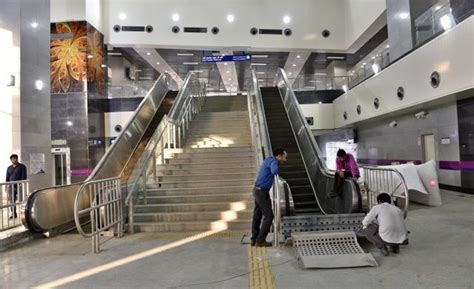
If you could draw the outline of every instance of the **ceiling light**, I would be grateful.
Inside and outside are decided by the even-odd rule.
[[[443,16],[440,18],[441,27],[442,26],[444,30],[448,30],[449,29],[453,26],[453,22],[449,14],[447,14]]]
[[[288,16],[284,16],[283,18],[283,22],[286,24],[290,23],[291,22],[291,18]]]
[[[365,66],[367,64],[365,62],[361,65]]]
[[[226,62],[224,62],[225,67],[228,63]]]
[[[386,48],[389,48],[390,46],[391,45],[386,45]]]
[[[194,56],[194,54],[192,53],[178,53],[175,55],[180,56]]]
[[[287,73],[290,75],[292,75],[292,72]]]
[[[299,55],[296,56],[298,59],[302,57]]]
[[[125,20],[127,17],[128,16],[124,13],[120,13],[119,15],[119,19],[121,20]]]
[[[377,57],[374,56],[373,55],[371,59],[373,60]]]
[[[39,80],[36,80],[35,82],[35,86],[36,90],[40,90],[39,91],[43,89],[44,85],[43,81]]]
[[[147,52],[146,55],[150,56],[152,54],[149,52]]]
[[[265,74],[265,72],[261,71],[257,72],[255,73],[257,74]]]
[[[323,73],[319,72],[314,74],[316,75],[320,75],[324,76],[328,74],[327,73]]]
[[[66,120],[66,125],[71,127],[72,125],[73,127],[73,122],[69,120],[67,122]]]
[[[198,65],[198,62],[183,62],[183,65]]]
[[[226,71],[226,73],[230,73],[230,71]]]
[[[233,78],[228,78],[229,81],[233,80],[231,79]]]
[[[160,62],[156,62],[157,65],[160,65]]]
[[[31,25],[32,28],[37,28],[39,24],[36,22],[32,22]]]
[[[327,59],[338,60],[342,60],[346,58],[343,56],[327,56]]]
[[[114,56],[122,56],[122,53],[120,52],[107,52],[107,55]]]
[[[296,67],[296,64],[292,64],[293,67]]]
[[[379,65],[375,63],[372,65],[372,69],[375,74],[377,74],[380,70],[379,66],[377,66]]]
[[[230,23],[234,22],[234,15],[227,15],[227,21]]]
[[[268,58],[268,55],[252,55],[252,58]]]
[[[168,70],[165,70],[165,73],[168,73]]]
[[[441,5],[440,7],[439,5],[435,7],[435,11],[437,11],[437,10],[441,9]]]
[[[252,63],[249,65],[254,66],[265,66],[268,64],[264,63]]]
[[[172,16],[172,20],[175,22],[179,21],[180,17],[180,15],[176,13],[175,12]]]
[[[403,12],[399,14],[400,19],[404,19],[403,20],[408,18],[409,16],[409,14],[405,12]]]
[[[345,92],[349,91],[348,90],[348,89],[347,85],[343,85],[342,88],[344,91]]]

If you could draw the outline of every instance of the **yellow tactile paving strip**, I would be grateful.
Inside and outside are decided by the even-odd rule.
[[[266,258],[267,254],[267,251],[265,247],[253,247],[248,244],[248,256],[249,284],[249,289],[276,289],[274,277],[272,273],[270,263]]]

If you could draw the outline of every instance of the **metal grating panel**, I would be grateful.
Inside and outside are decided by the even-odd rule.
[[[282,233],[288,237],[295,233],[302,232],[325,231],[329,231],[333,232],[338,231],[356,231],[362,227],[362,221],[364,217],[364,213],[359,213],[355,214],[345,214],[323,215],[317,215],[295,216],[284,217],[282,221]]]
[[[354,232],[320,232],[318,233],[293,233],[293,244],[297,252],[297,257],[301,264],[305,268],[342,268],[351,267],[374,266],[379,266],[370,253],[365,253],[359,245]]]

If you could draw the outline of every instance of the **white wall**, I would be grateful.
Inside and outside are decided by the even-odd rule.
[[[51,6],[51,22],[77,21],[82,21],[86,19],[86,9],[85,0],[50,0]]]
[[[386,9],[385,0],[346,0],[345,3],[346,37],[345,41],[349,46],[357,40],[361,36],[363,32],[367,30],[372,24]]]
[[[297,1],[277,0],[228,0],[224,1],[206,0],[195,1],[179,0],[136,0],[132,1],[120,0],[104,0],[104,32],[106,36],[106,42],[117,46],[136,45],[150,45],[164,47],[210,47],[214,48],[225,47],[251,47],[255,49],[275,50],[304,49],[346,50],[368,27],[384,10],[384,0],[373,0],[369,1],[355,0],[357,3],[352,4],[353,0],[301,0]],[[170,28],[175,25],[180,27],[189,26],[210,27],[217,26],[221,29],[219,35],[214,35],[210,32],[206,34],[172,33]],[[290,28],[294,31],[291,37],[268,35],[251,36],[249,32],[251,27],[264,28]],[[124,25],[150,25],[154,26],[154,32],[150,34],[143,32],[124,32],[116,33],[111,29],[115,24]],[[330,30],[331,34],[330,38],[323,38],[320,33],[325,29]],[[226,14],[232,14],[236,17],[234,23],[227,23]],[[179,22],[173,22],[171,18],[172,13],[177,13],[181,16]],[[286,15],[291,16],[291,23],[285,25],[281,19]],[[126,20],[119,20],[119,13],[126,13]],[[348,22],[346,15],[351,16]]]
[[[85,5],[86,9],[86,17],[85,19],[98,30],[103,33],[102,13],[103,15],[103,0],[84,0],[86,1]]]
[[[387,68],[378,74],[360,84],[335,100],[335,119],[336,127],[342,127],[353,123],[407,108],[470,89],[474,87],[474,15],[450,30],[428,43]],[[437,89],[430,86],[430,76],[433,71],[438,71],[441,77],[441,83]],[[403,86],[405,90],[405,97],[401,102],[398,98],[396,93],[398,86]],[[380,99],[380,109],[374,109],[373,101],[375,97]],[[362,110],[361,116],[356,113],[356,106],[361,104]],[[343,114],[346,110],[349,119],[343,120]]]
[[[131,111],[132,112],[114,112],[104,113],[105,129],[105,137],[108,138],[112,137],[116,137],[120,134],[114,131],[114,129],[116,125],[121,125],[123,130],[135,112]]]
[[[334,104],[301,104],[300,107],[305,117],[313,117],[314,121],[314,125],[309,127],[311,129],[333,129],[335,124],[334,123]]]

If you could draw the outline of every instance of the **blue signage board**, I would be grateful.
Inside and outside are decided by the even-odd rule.
[[[250,61],[251,59],[251,55],[219,55],[217,56],[204,56],[201,58],[201,62],[207,63],[210,62],[226,62],[245,61]]]

